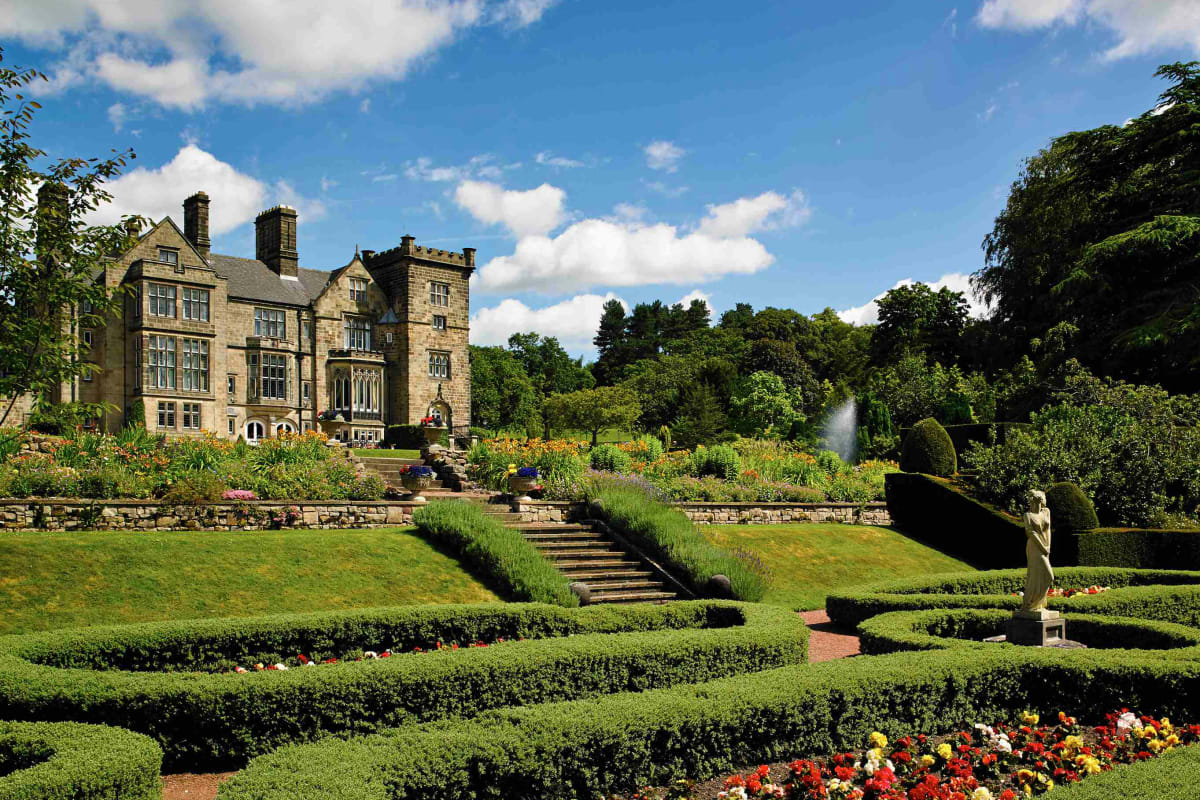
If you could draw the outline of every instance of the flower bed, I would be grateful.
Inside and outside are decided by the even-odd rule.
[[[234,765],[290,742],[310,741],[332,733],[360,733],[411,722],[473,715],[487,709],[659,687],[805,662],[807,630],[796,616],[779,609],[710,602],[680,602],[665,606],[601,607],[572,610],[543,605],[453,605],[80,629],[0,638],[0,717],[23,719],[65,718],[116,725],[151,735],[163,746],[168,766],[193,769]],[[346,652],[369,641],[391,641],[398,649],[436,649],[436,642],[495,641],[500,638],[520,640],[493,647],[337,664],[321,668],[233,675],[200,673],[217,665],[253,663],[268,653]]]
[[[1021,603],[1016,593],[1024,587],[1025,570],[1010,569],[934,576],[915,580],[894,581],[830,594],[825,604],[831,619],[840,626],[853,627],[865,619],[891,611],[960,608],[994,608],[1015,610]],[[1062,584],[1072,586],[1100,585],[1110,587],[1103,593],[1050,598],[1049,606],[1060,611],[1144,618],[1200,626],[1200,572],[1092,567],[1056,568],[1056,579]]]
[[[1102,723],[1087,727],[1060,710],[1051,724],[1043,724],[1038,713],[1024,712],[1016,722],[992,724],[977,723],[948,737],[904,736],[893,742],[880,732],[871,733],[863,751],[839,753],[827,759],[799,759],[787,765],[787,776],[780,782],[771,781],[771,770],[766,764],[751,773],[729,776],[717,800],[859,800],[1009,800],[1045,794],[1058,786],[1068,786],[1125,765],[1146,762],[1200,741],[1200,725],[1173,725],[1168,718],[1157,719],[1123,710],[1106,714]],[[643,800],[656,800],[667,797],[697,798],[695,791],[657,791],[648,789],[634,796]]]
[[[358,650],[343,652],[341,656],[329,655],[315,651],[311,654],[297,653],[294,657],[277,659],[269,656],[253,665],[252,671],[287,671],[293,668],[329,666],[341,663],[369,661],[411,654],[433,653],[445,650],[451,652],[504,644],[506,639],[499,636],[494,642],[474,641],[461,644],[454,642],[447,644],[440,639],[427,649],[417,645],[407,650],[398,646],[377,651],[369,650]],[[231,670],[234,674],[249,674],[252,670],[236,664]],[[204,670],[200,667],[197,671],[230,671],[219,667],[214,670]],[[522,636],[516,641],[524,641]]]
[[[876,730],[889,737],[951,734],[970,721],[1004,719],[1028,709],[1045,714],[1064,706],[1100,716],[1105,708],[1136,707],[1157,718],[1200,719],[1200,663],[1189,659],[1161,659],[1152,651],[1118,650],[1057,651],[1052,649],[999,647],[988,650],[890,654],[772,670],[694,685],[492,712],[475,719],[406,727],[345,741],[330,740],[264,755],[219,790],[219,800],[260,800],[280,796],[319,796],[327,800],[387,800],[425,796],[450,796],[463,800],[497,797],[519,800],[629,793],[647,785],[667,786],[687,776],[700,780],[727,774],[742,765],[781,761],[803,753],[832,753],[855,747]],[[1161,800],[1190,800],[1195,797],[1195,767],[1186,781],[1169,783],[1154,795],[1130,795]]]
[[[0,798],[60,800],[160,800],[162,793],[159,776],[163,751],[148,737],[116,728],[72,723],[46,723],[0,722]]]
[[[303,434],[284,433],[251,447],[244,442],[234,443],[212,436],[172,440],[149,434],[142,428],[129,428],[116,435],[78,432],[67,438],[42,440],[36,452],[27,452],[8,458],[0,466],[0,497],[77,497],[99,499],[139,499],[160,498],[175,504],[217,503],[223,499],[248,500],[374,500],[383,497],[384,485],[377,476],[357,473],[353,462],[327,447],[327,437],[317,431]]]

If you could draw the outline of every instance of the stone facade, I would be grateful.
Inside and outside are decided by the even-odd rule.
[[[266,210],[256,219],[256,251],[253,260],[209,252],[209,198],[201,191],[184,200],[183,230],[169,216],[144,233],[131,231],[128,249],[111,259],[97,278],[111,291],[125,291],[124,309],[99,328],[84,330],[88,358],[101,370],[64,387],[54,401],[105,402],[115,409],[97,423],[102,430],[116,431],[142,406],[148,430],[180,437],[205,432],[252,441],[284,431],[322,430],[335,438],[382,440],[388,424],[415,424],[432,414],[464,434],[470,423],[469,280],[474,268],[474,249],[452,252],[417,246],[409,235],[391,250],[357,252],[347,265],[328,271],[300,267],[295,210],[282,206]]]
[[[164,505],[161,501],[48,499],[44,500],[0,500],[0,528],[11,530],[138,530],[192,530],[196,531],[265,530],[277,528],[326,529],[352,529],[412,525],[412,511],[421,506],[412,503],[388,501],[298,502],[259,501],[197,505]]]

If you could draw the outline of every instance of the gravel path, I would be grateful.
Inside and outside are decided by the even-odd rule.
[[[813,663],[854,656],[860,653],[859,638],[852,633],[836,627],[832,623],[824,609],[811,611],[800,612],[800,616],[810,629],[809,650],[809,661]]]

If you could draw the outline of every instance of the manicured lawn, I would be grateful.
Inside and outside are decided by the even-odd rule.
[[[351,448],[352,452],[361,457],[393,458],[404,459],[420,459],[420,451],[413,449],[373,449]]]
[[[727,549],[741,548],[757,553],[772,572],[772,585],[762,602],[803,610],[823,608],[826,594],[831,590],[880,581],[943,572],[973,570],[970,566],[888,528],[850,525],[810,523],[782,525],[697,526],[717,544]]]
[[[494,601],[499,598],[455,562],[406,528],[344,531],[8,533],[0,534],[0,635],[63,627],[206,617],[240,616],[408,604]]]

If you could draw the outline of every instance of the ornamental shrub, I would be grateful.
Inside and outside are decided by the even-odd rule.
[[[957,471],[957,459],[953,443],[945,429],[935,419],[927,418],[915,424],[904,441],[899,467],[904,472],[922,473],[943,477],[953,476]]]
[[[741,472],[741,459],[736,450],[728,445],[717,445],[710,447],[699,447],[691,454],[689,467],[689,471],[693,476],[700,477],[711,475],[730,481],[736,480]]]
[[[592,511],[619,533],[662,564],[699,596],[703,595],[710,578],[720,573],[730,578],[734,598],[757,603],[765,594],[768,584],[765,576],[752,568],[743,560],[711,543],[682,512],[652,498],[650,494],[634,485],[598,480],[590,498]]]
[[[1049,487],[1046,491],[1047,505],[1051,513],[1052,529],[1054,533],[1077,533],[1097,528],[1099,524],[1093,504],[1076,484],[1068,482],[1059,482]]]
[[[422,427],[417,425],[388,425],[385,434],[385,446],[389,448],[404,449],[420,449],[425,446],[427,441]]]
[[[115,725],[151,735],[162,745],[168,770],[233,767],[282,745],[337,734],[365,733],[389,726],[475,715],[490,709],[625,691],[638,691],[806,662],[807,630],[798,617],[784,609],[709,601],[621,607],[601,606],[571,610],[547,605],[495,604],[424,606],[236,619],[217,619],[90,628],[0,637],[0,716],[19,719],[64,718]],[[389,658],[300,669],[232,674],[204,674],[205,670],[249,663],[265,655],[347,651],[386,646],[401,654]],[[415,646],[431,649],[437,642],[492,642],[507,639],[503,646],[411,653]]]
[[[621,473],[628,473],[631,467],[632,459],[630,455],[622,450],[615,444],[605,443],[592,448],[590,455],[590,465],[592,469],[603,471]]]
[[[162,790],[159,776],[162,763],[162,751],[150,737],[111,727],[73,723],[0,722],[0,797],[20,800],[161,800]]]
[[[1127,567],[1150,569],[1178,569],[1193,570],[1200,569],[1200,529],[1180,530],[1098,528],[1078,534],[1078,557],[1080,565]]]

